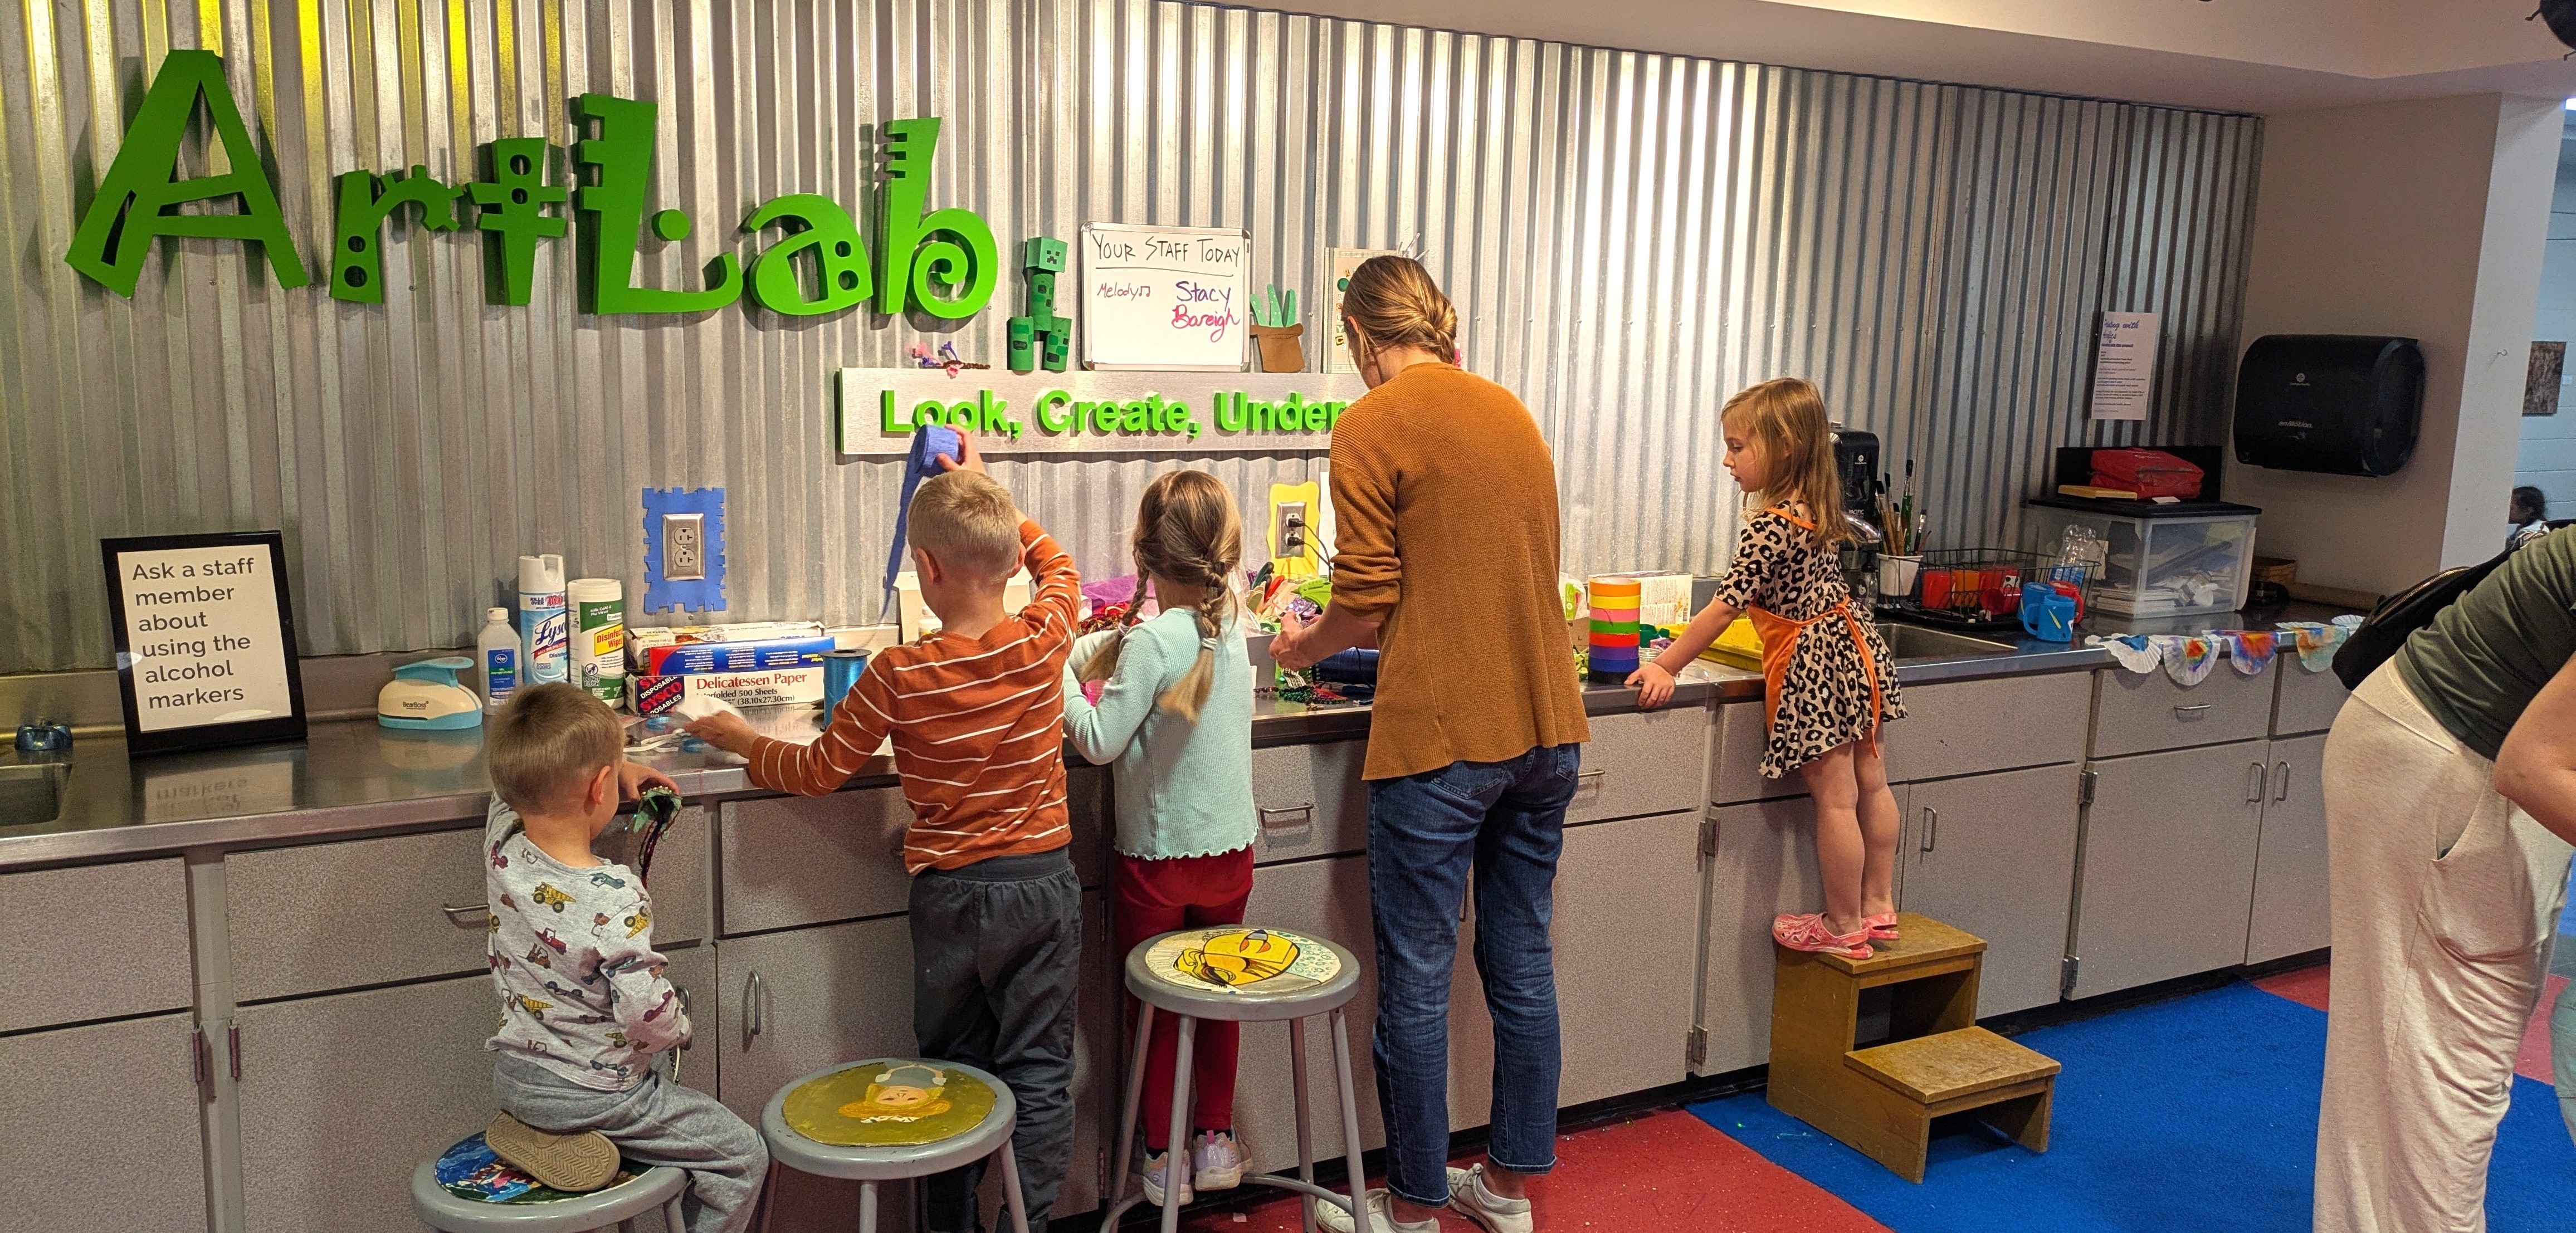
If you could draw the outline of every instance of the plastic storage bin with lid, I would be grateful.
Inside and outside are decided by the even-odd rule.
[[[2232,612],[2243,606],[2251,583],[2256,514],[2245,507],[2222,507],[2221,511],[2142,516],[2074,508],[2044,500],[2031,503],[2029,524],[2035,551],[2057,553],[2070,526],[2087,527],[2105,546],[2104,564],[2093,585],[2089,602],[2108,613],[2139,618]]]

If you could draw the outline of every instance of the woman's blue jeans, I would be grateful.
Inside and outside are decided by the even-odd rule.
[[[1501,763],[1462,762],[1408,777],[1370,782],[1369,873],[1379,984],[1373,1050],[1378,1094],[1386,1130],[1389,1186],[1401,1198],[1432,1206],[1447,1203],[1449,998],[1464,898],[1472,871],[1477,929],[1475,957],[1493,1024],[1495,1047],[1489,1156],[1496,1166],[1526,1175],[1553,1169],[1561,1047],[1550,937],[1552,894],[1566,810],[1575,790],[1581,746],[1540,747]]]

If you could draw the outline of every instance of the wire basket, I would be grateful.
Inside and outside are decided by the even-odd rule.
[[[1919,623],[1961,630],[1986,632],[2019,629],[2020,591],[2025,582],[2067,583],[2076,588],[2079,611],[2085,611],[2097,567],[2087,564],[2057,564],[2037,553],[2006,549],[1941,549],[1911,557],[1879,557],[1880,612]]]

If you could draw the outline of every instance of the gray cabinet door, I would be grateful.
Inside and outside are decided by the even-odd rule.
[[[180,1009],[194,1004],[187,884],[180,858],[0,875],[0,1031]]]
[[[897,788],[851,789],[822,797],[765,798],[726,802],[721,809],[722,932],[728,935],[904,912],[911,882],[903,863],[903,836],[914,815]]]
[[[1899,782],[1968,775],[2006,769],[2078,761],[2085,755],[2085,732],[2093,686],[2090,672],[2065,672],[1913,686],[1901,691],[1909,718],[1889,725],[1886,735],[1887,774]]]
[[[1706,863],[1703,963],[1698,1023],[1707,1032],[1707,1048],[1696,1074],[1715,1074],[1767,1063],[1775,962],[1771,926],[1778,913],[1820,911],[1823,894],[1815,854],[1812,804],[1802,798],[1733,806],[1714,810],[1714,848]],[[1900,784],[1894,790],[1901,809],[1912,789]],[[1641,937],[1636,944],[1651,946],[1655,940]]]
[[[1724,806],[1753,801],[1803,796],[1807,792],[1803,779],[1794,772],[1778,780],[1763,778],[1759,772],[1768,734],[1764,704],[1758,701],[1726,703],[1716,710],[1707,779],[1707,803]]]
[[[1980,977],[1978,1015],[1990,1016],[2058,1001],[2075,870],[2081,767],[2066,765],[1914,784],[1910,791],[1899,861],[1903,867],[1901,907],[1970,932],[1988,942]]]
[[[255,1233],[339,1233],[346,1229],[414,1229],[408,1189],[412,1169],[487,1123],[492,1113],[491,1056],[483,1047],[498,1022],[497,996],[488,974],[245,1007],[238,1011],[243,1071],[238,1085],[247,1227]]]
[[[228,927],[236,998],[247,1001],[380,984],[397,980],[486,971],[486,956],[485,864],[479,827],[226,855]],[[352,938],[368,939],[364,946],[349,945]]]
[[[2091,755],[2098,759],[2144,752],[2261,739],[2270,731],[2274,686],[2272,675],[2246,676],[2222,661],[2194,686],[2178,685],[2162,670],[2141,674],[2117,668],[2098,670]]]
[[[2263,810],[2245,962],[2259,963],[2326,947],[2330,941],[2326,825],[2321,786],[2325,735],[2272,741],[2270,781]]]
[[[1563,1050],[1563,1070],[1558,1103],[1573,1105],[1678,1082],[1687,1077],[1687,1035],[1693,1016],[1693,983],[1681,968],[1692,948],[1675,945],[1696,930],[1699,906],[1697,851],[1700,814],[1691,811],[1567,828],[1556,886],[1553,947]]]
[[[2158,753],[2093,763],[2098,780],[2082,834],[2081,878],[2072,952],[2080,961],[2074,996],[2084,997],[2243,963],[2253,885],[2267,745],[2257,742]]]
[[[1361,777],[1367,748],[1365,740],[1314,745],[1289,745],[1259,748],[1252,752],[1252,791],[1258,815],[1257,862],[1264,863],[1360,851],[1367,843],[1368,795]]]
[[[0,1038],[0,1075],[6,1076],[7,1094],[0,1097],[0,1178],[12,1179],[9,1197],[0,1207],[0,1233],[125,1233],[207,1229],[199,1096],[192,1060],[194,1017],[181,1013]]]
[[[1714,715],[1708,707],[1692,705],[1642,712],[1596,716],[1589,720],[1591,740],[1582,747],[1577,791],[1568,808],[1567,822],[1580,823],[1693,809],[1701,802],[1705,778],[1704,753]]]

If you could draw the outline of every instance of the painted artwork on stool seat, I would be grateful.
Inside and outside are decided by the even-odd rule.
[[[907,1059],[879,1059],[848,1066],[803,1084],[789,1093],[780,1110],[789,1127],[810,1140],[838,1146],[912,1146],[937,1142],[971,1130],[990,1114],[996,1101],[989,1086],[965,1073],[930,1062]]]
[[[1237,926],[1187,931],[1159,939],[1147,954],[1147,969],[1174,984],[1229,992],[1256,991],[1267,994],[1291,992],[1324,984],[1340,971],[1341,961],[1330,947],[1287,931]]]

